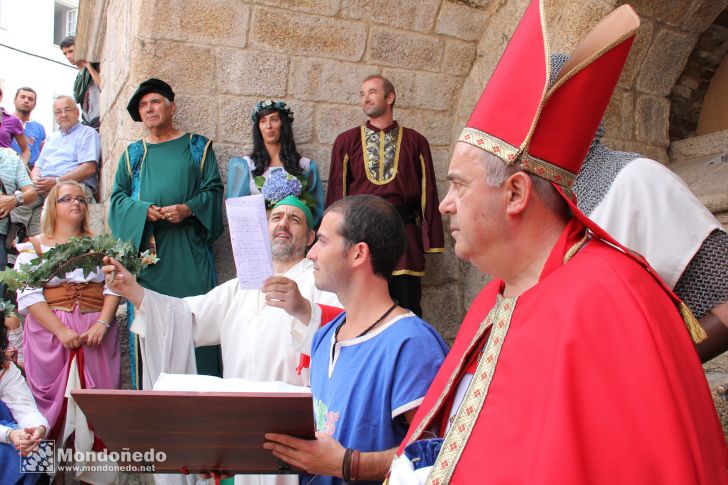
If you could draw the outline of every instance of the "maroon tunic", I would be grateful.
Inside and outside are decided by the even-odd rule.
[[[424,253],[435,253],[444,251],[444,238],[441,216],[438,210],[439,201],[431,155],[428,142],[422,135],[411,129],[399,126],[396,121],[389,127],[381,131],[368,123],[342,133],[337,138],[333,146],[326,202],[327,207],[337,200],[348,195],[368,194],[381,196],[397,207],[406,223],[408,243],[404,254],[392,275],[403,275],[424,276]],[[363,141],[368,150],[362,151]]]

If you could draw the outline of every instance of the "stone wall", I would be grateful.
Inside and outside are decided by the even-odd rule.
[[[707,29],[700,35],[683,71],[672,90],[670,94],[671,107],[670,124],[670,140],[681,140],[695,135],[706,92],[719,66],[728,52],[728,10],[724,10]],[[708,130],[697,134],[708,134]]]
[[[159,77],[172,85],[177,95],[178,114],[175,118],[180,128],[204,134],[214,140],[220,171],[225,180],[229,158],[248,153],[252,145],[249,113],[255,102],[265,98],[285,99],[295,111],[294,130],[300,153],[318,162],[326,181],[331,147],[337,134],[366,120],[357,101],[361,78],[377,72],[391,79],[398,91],[394,117],[401,123],[422,132],[430,142],[441,194],[445,191],[444,177],[449,158],[454,109],[474,60],[479,40],[492,7],[488,1],[466,3],[437,0],[292,0],[208,0],[199,3],[182,0],[89,0],[81,2],[81,23],[105,34],[105,42],[82,35],[82,54],[102,62],[102,138],[105,157],[102,186],[107,200],[118,160],[126,144],[143,135],[141,124],[132,122],[124,108],[136,85],[148,77]],[[451,250],[443,255],[428,256],[428,275],[424,280],[423,305],[426,318],[441,323],[445,337],[453,337],[464,310],[457,263]],[[235,275],[227,233],[216,243],[216,257],[222,281]],[[96,26],[99,21],[106,22],[103,29]]]

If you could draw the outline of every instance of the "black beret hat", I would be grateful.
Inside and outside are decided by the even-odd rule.
[[[141,99],[144,95],[151,93],[159,93],[173,103],[175,95],[171,87],[164,81],[154,78],[150,78],[140,84],[131,98],[127,106],[127,109],[132,119],[137,122],[141,122],[138,106]]]

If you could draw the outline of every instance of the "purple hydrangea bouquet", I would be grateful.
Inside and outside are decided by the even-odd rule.
[[[261,191],[266,201],[266,206],[271,207],[289,195],[293,195],[300,198],[303,187],[300,180],[296,177],[289,174],[283,170],[275,170],[265,179]]]

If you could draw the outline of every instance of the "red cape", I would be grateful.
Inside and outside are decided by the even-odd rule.
[[[449,483],[596,485],[601,484],[727,484],[728,450],[699,360],[675,304],[657,282],[635,261],[601,241],[593,238],[565,265],[562,261],[567,248],[582,235],[582,224],[572,220],[548,259],[538,284],[518,298],[485,401]],[[465,318],[453,346],[420,407],[398,455],[421,423],[438,430],[442,414],[457,387],[459,376],[447,391],[439,409],[435,407],[452,374],[462,375],[463,362],[468,362],[467,350],[479,326],[493,306],[504,282],[497,280],[486,286],[477,297]]]

